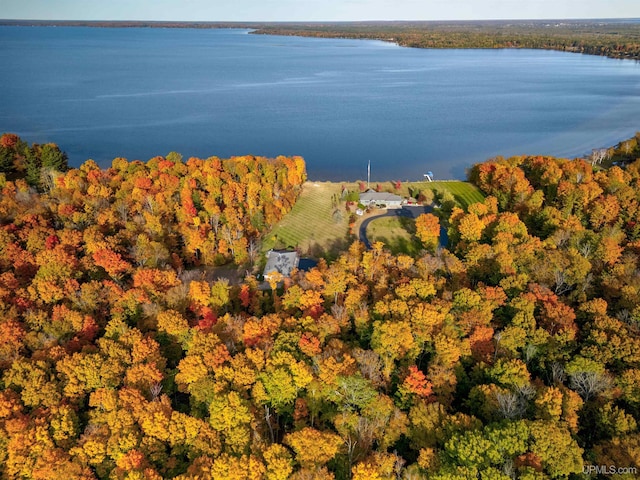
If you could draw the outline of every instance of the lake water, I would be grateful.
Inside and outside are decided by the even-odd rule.
[[[612,145],[640,130],[640,65],[635,62],[556,52],[525,50],[428,50],[403,48],[377,41],[339,40],[250,35],[242,30],[137,29],[37,27],[0,27],[0,131],[16,132],[29,142],[57,142],[68,154],[74,167],[90,157],[106,167],[115,156],[144,160],[173,151],[189,156],[275,155],[304,155],[311,180],[366,179],[367,160],[371,160],[372,180],[419,179],[429,170],[438,178],[464,178],[467,166],[496,155],[537,154],[580,156],[594,148]]]

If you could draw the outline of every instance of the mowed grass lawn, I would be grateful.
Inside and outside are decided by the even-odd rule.
[[[379,241],[384,243],[386,247],[394,254],[404,254],[413,255],[417,254],[422,250],[422,246],[420,242],[415,236],[415,220],[411,218],[397,217],[383,217],[374,220],[368,225],[367,232],[367,238],[372,243]]]
[[[350,183],[346,184],[327,182],[305,182],[301,194],[292,210],[265,238],[263,242],[263,251],[275,248],[300,248],[304,254],[319,257],[334,256],[342,250],[348,247],[348,215],[342,201],[336,208],[332,204],[332,197],[336,195],[340,197],[343,185],[350,189],[355,189],[358,185]],[[339,210],[339,219],[334,214],[335,209]]]
[[[483,202],[485,198],[481,191],[469,182],[457,181],[435,181],[433,182],[411,182],[403,186],[402,190],[404,195],[408,195],[409,188],[416,190],[425,190],[430,189],[436,191],[449,191],[453,196],[460,207],[466,210],[472,203]]]

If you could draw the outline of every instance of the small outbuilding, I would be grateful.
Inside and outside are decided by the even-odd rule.
[[[394,194],[386,192],[376,192],[372,190],[368,190],[360,194],[359,201],[362,205],[369,206],[383,206],[386,208],[400,208],[403,202],[403,198]]]
[[[300,258],[297,252],[293,251],[279,251],[271,250],[266,254],[267,262],[263,274],[266,281],[269,281],[270,277],[275,273],[279,273],[285,278],[290,277],[292,271],[298,267]]]

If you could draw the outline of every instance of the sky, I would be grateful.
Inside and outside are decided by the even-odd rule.
[[[0,0],[0,18],[9,19],[66,20],[154,20],[177,21],[346,21],[369,20],[471,20],[494,19],[549,19],[590,18],[640,18],[640,0],[634,0],[230,0]]]

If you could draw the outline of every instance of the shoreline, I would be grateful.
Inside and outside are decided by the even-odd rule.
[[[247,34],[292,36],[316,38],[355,39],[380,41],[408,48],[439,49],[525,49],[559,51],[605,57],[615,59],[640,61],[640,19],[632,18],[611,19],[488,20],[476,21],[373,21],[323,22],[239,22],[117,20],[58,20],[0,19],[0,26],[120,28],[245,29],[252,30]]]

